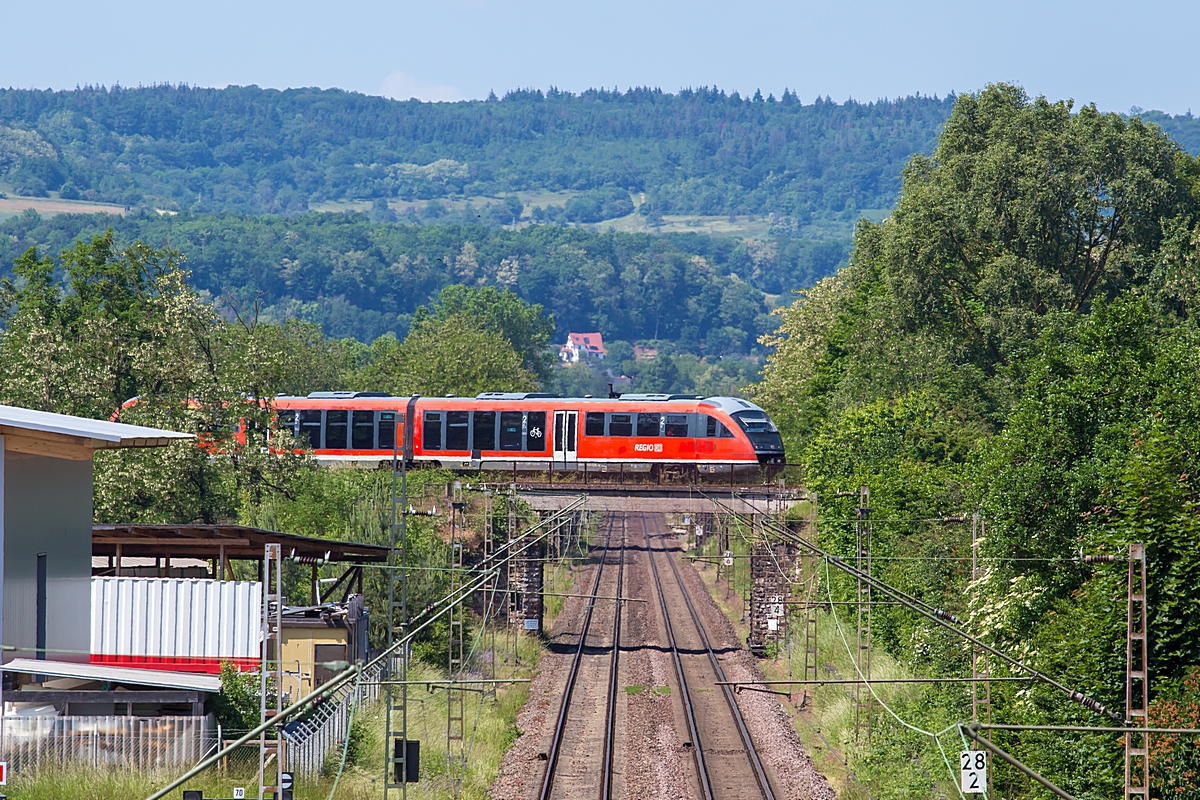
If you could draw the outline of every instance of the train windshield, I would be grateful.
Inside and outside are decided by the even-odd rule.
[[[744,411],[733,414],[734,418],[747,433],[777,433],[777,429],[773,422],[768,418],[764,412],[758,411]]]

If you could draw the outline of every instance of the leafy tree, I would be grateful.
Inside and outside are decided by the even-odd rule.
[[[484,391],[531,391],[537,388],[538,381],[534,374],[523,367],[520,357],[500,333],[482,328],[474,317],[456,313],[441,319],[432,317],[417,321],[403,343],[385,339],[380,343],[375,360],[362,372],[363,385],[370,389],[387,391],[400,396],[415,394],[430,396],[473,396]]]
[[[280,324],[297,319],[319,324],[326,336],[370,342],[389,332],[402,340],[419,306],[437,309],[441,290],[460,282],[472,299],[468,312],[486,318],[490,305],[517,349],[529,352],[528,367],[544,378],[543,322],[504,293],[509,290],[528,305],[541,305],[556,325],[550,339],[560,341],[570,330],[600,330],[607,340],[676,339],[693,353],[704,350],[709,330],[732,326],[742,333],[722,340],[721,347],[738,347],[744,355],[768,321],[764,293],[805,285],[835,269],[845,255],[845,245],[789,242],[768,248],[727,239],[693,235],[659,237],[541,226],[492,230],[476,226],[416,227],[370,222],[366,215],[317,214],[294,218],[180,215],[173,217],[130,215],[121,219],[67,214],[43,219],[31,211],[0,224],[0,258],[6,264],[31,246],[50,253],[70,247],[76,238],[101,234],[112,224],[118,244],[140,240],[158,248],[170,244],[186,254],[195,287],[216,297],[223,315]],[[498,295],[478,294],[479,287],[493,287]]]
[[[528,303],[510,290],[500,290],[491,286],[475,288],[453,283],[441,291],[431,309],[421,306],[413,316],[413,328],[417,329],[431,320],[442,324],[456,317],[468,317],[473,325],[499,334],[521,358],[521,366],[542,381],[547,380],[556,357],[550,350],[550,343],[554,330],[553,317],[546,317],[542,305]]]
[[[1078,552],[1123,555],[1132,541],[1148,544],[1154,692],[1175,690],[1200,663],[1197,634],[1196,462],[1200,442],[1194,386],[1200,371],[1196,302],[1198,250],[1197,164],[1152,125],[1027,96],[1017,87],[1000,85],[959,99],[933,157],[912,160],[895,214],[882,224],[860,223],[848,266],[807,290],[779,314],[780,327],[761,341],[774,347],[755,395],[781,426],[791,452],[802,454],[807,482],[822,498],[824,544],[847,557],[855,546],[850,503],[836,495],[870,486],[878,577],[965,619],[967,627],[1114,710],[1124,703],[1125,565],[1083,565]],[[1022,735],[1000,743],[1079,798],[1117,793],[1122,777],[1119,751],[1097,737],[1079,743],[1083,758],[1064,758],[1060,740]],[[964,646],[910,615],[885,608],[875,612],[875,639],[913,669],[931,675],[960,674],[968,667]],[[993,714],[1015,723],[1094,723],[1093,714],[1043,684],[1028,688],[992,687]],[[929,689],[914,707],[934,729],[971,713],[962,698]],[[976,578],[962,567],[970,542],[964,524],[938,521],[965,517],[982,512],[984,575]],[[1152,780],[1178,797],[1194,757],[1190,750],[1169,748],[1168,766]],[[834,578],[833,592],[849,600],[855,588]],[[997,792],[1022,792],[999,773]]]
[[[121,251],[110,233],[65,249],[56,260],[28,250],[16,265],[16,278],[0,286],[4,329],[0,337],[0,397],[5,403],[96,418],[110,418],[119,412],[121,420],[189,432],[203,438],[204,448],[187,441],[148,451],[110,451],[96,454],[95,507],[97,520],[130,522],[225,521],[234,518],[239,501],[273,491],[286,491],[305,464],[296,457],[281,457],[265,448],[271,413],[268,406],[253,399],[272,397],[294,371],[285,344],[296,342],[296,325],[280,331],[271,326],[227,323],[188,285],[179,254],[137,243]],[[242,442],[233,433],[244,421],[247,431]],[[121,405],[135,396],[138,402],[126,410]]]
[[[667,354],[661,353],[654,358],[635,361],[634,386],[636,392],[661,393],[683,392],[687,390],[682,385],[682,378],[673,358]]]
[[[1073,115],[1070,103],[1032,100],[1015,86],[992,85],[975,96],[964,96],[957,102],[932,158],[915,157],[906,169],[903,195],[881,242],[887,273],[910,325],[942,332],[957,341],[970,358],[985,366],[1004,362],[1013,349],[1025,347],[1047,315],[1055,311],[1086,311],[1096,297],[1111,297],[1122,288],[1144,281],[1146,261],[1162,243],[1164,221],[1192,208],[1187,172],[1178,169],[1184,158],[1178,146],[1157,128],[1086,106]]]
[[[260,678],[257,672],[240,672],[232,662],[223,662],[220,671],[221,690],[214,698],[214,709],[218,722],[228,731],[247,731],[257,726],[260,720]]]

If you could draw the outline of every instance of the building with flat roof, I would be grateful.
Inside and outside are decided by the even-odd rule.
[[[93,453],[101,449],[163,446],[176,439],[189,438],[191,434],[0,405],[0,641],[5,646],[2,661],[25,658],[89,662],[90,630],[89,608],[91,595],[93,506]]]

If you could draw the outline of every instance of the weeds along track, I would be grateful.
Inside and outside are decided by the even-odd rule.
[[[608,515],[605,520],[605,541],[576,645],[553,734],[538,800],[559,800],[592,797],[608,800],[611,794],[621,618],[621,604],[614,599],[621,596],[624,574],[626,522],[624,516]]]
[[[638,514],[629,522],[644,531],[647,552],[674,665],[698,779],[704,800],[775,800],[775,795],[730,686],[716,685],[727,679],[683,580],[664,532],[661,514]]]

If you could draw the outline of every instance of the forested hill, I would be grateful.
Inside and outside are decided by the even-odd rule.
[[[569,330],[600,330],[608,340],[670,339],[686,350],[716,354],[747,353],[776,322],[765,314],[774,302],[767,294],[780,295],[829,275],[845,260],[847,249],[843,242],[788,239],[766,242],[689,234],[661,236],[597,232],[583,228],[539,225],[515,229],[449,225],[414,226],[372,221],[364,214],[312,214],[293,217],[237,215],[61,215],[47,218],[29,212],[0,224],[0,275],[8,273],[15,258],[31,246],[51,255],[113,227],[119,244],[141,240],[156,247],[171,247],[183,253],[196,287],[249,308],[257,302],[268,319],[295,317],[321,324],[327,335],[368,341],[391,331],[403,337],[415,308],[434,300],[443,287],[456,282],[510,288],[553,315],[561,337]]]
[[[642,214],[776,214],[804,224],[812,218],[892,206],[902,170],[912,153],[930,153],[953,99],[915,97],[870,103],[817,101],[805,104],[796,95],[743,97],[715,89],[560,92],[514,91],[499,99],[453,103],[402,102],[337,90],[267,90],[252,86],[220,89],[159,86],[145,88],[84,88],[71,91],[0,90],[0,190],[27,195],[61,192],[65,196],[170,210],[298,213],[318,202],[347,199],[493,197],[519,191],[553,190],[594,191],[596,209],[575,212],[577,221],[596,221],[630,213],[632,201],[611,202],[612,191],[646,193]]]

